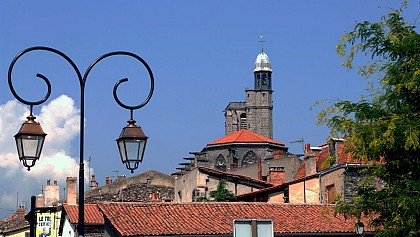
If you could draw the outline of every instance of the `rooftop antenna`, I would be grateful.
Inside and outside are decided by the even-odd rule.
[[[261,32],[260,36],[260,40],[258,41],[262,43],[261,44],[262,51],[264,51],[264,42],[267,42],[264,40],[264,36]]]
[[[304,154],[304,140],[302,136],[301,139],[299,139],[295,141],[289,142],[292,143],[301,143],[302,145],[302,149]]]
[[[120,171],[117,170],[115,170],[111,172],[116,173],[116,174],[117,175],[112,177],[116,177],[115,180],[116,182],[118,178],[118,172]]]
[[[91,156],[89,156],[88,161],[89,166],[88,167],[88,177],[89,181],[91,181],[91,176],[90,172],[91,168]],[[92,187],[91,182],[89,182],[89,189],[90,191]]]

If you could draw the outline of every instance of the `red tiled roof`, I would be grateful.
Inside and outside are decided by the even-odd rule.
[[[12,216],[11,218],[4,220],[0,220],[0,233],[7,233],[12,232],[17,230],[29,228],[29,223],[24,217]]]
[[[351,153],[346,151],[345,148],[345,144],[343,143],[338,143],[336,149],[338,150],[336,151],[337,157],[337,161],[336,165],[341,165],[346,163],[357,164],[366,164],[366,162],[361,161],[354,158],[353,157]],[[326,161],[330,155],[329,152],[329,147],[327,146],[328,142],[324,144],[320,145],[322,147],[320,152],[316,153],[315,152],[316,166],[316,170],[317,172],[330,168],[329,164],[325,164]],[[305,177],[306,173],[305,163],[304,160],[301,164],[301,165],[296,174],[295,179],[299,179]]]
[[[159,203],[99,203],[98,206],[110,223],[121,236],[155,236],[178,235],[221,235],[232,234],[232,224],[234,219],[271,219],[273,222],[273,228],[275,233],[353,233],[356,220],[352,219],[345,220],[341,215],[334,216],[334,206],[278,204],[260,203],[239,203],[195,203],[181,204]]]
[[[104,220],[103,215],[98,208],[96,204],[85,204],[84,207],[84,220],[86,225],[102,225],[104,224]],[[70,223],[75,224],[79,223],[78,222],[78,214],[79,208],[78,210],[78,205],[70,205],[64,204],[63,206],[64,210],[69,218],[70,219]]]
[[[241,130],[234,133],[219,139],[208,144],[209,145],[216,145],[232,143],[269,143],[279,145],[284,145],[284,143],[279,142],[269,138],[263,136],[252,132],[248,130]]]
[[[306,175],[306,170],[305,161],[303,161],[302,160],[301,165],[298,170],[296,174],[295,179],[299,179],[305,177]]]

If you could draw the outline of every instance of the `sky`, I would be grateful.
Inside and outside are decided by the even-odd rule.
[[[188,152],[199,151],[207,144],[224,136],[224,110],[230,101],[245,101],[245,88],[253,88],[253,65],[256,57],[261,50],[260,35],[264,35],[264,49],[272,62],[273,74],[273,135],[275,140],[284,142],[292,153],[302,153],[302,143],[290,143],[300,139],[314,146],[324,143],[329,135],[328,127],[316,125],[316,115],[323,107],[310,108],[315,102],[328,99],[340,99],[357,100],[361,94],[366,93],[367,83],[353,70],[343,68],[335,50],[339,37],[353,28],[357,21],[377,21],[391,9],[400,7],[400,1],[383,0],[325,1],[258,0],[252,1],[176,1],[170,0],[148,1],[110,1],[29,1],[1,0],[0,5],[0,177],[2,181],[0,191],[0,219],[11,215],[18,205],[29,207],[30,196],[40,194],[48,179],[57,180],[61,190],[60,198],[64,197],[65,177],[78,175],[79,150],[80,88],[76,74],[63,58],[48,52],[32,52],[19,59],[13,70],[12,80],[18,95],[28,100],[39,100],[45,96],[48,87],[34,75],[40,73],[48,77],[52,85],[52,94],[45,103],[34,108],[34,113],[47,135],[41,158],[30,172],[19,163],[13,138],[28,114],[28,107],[17,101],[10,91],[7,80],[8,68],[13,59],[20,51],[33,46],[48,46],[61,51],[72,59],[83,74],[93,60],[106,53],[116,51],[129,51],[142,57],[152,69],[155,80],[154,96],[146,106],[134,112],[134,118],[149,138],[143,163],[132,175],[121,162],[115,140],[130,117],[129,111],[120,107],[113,99],[112,90],[115,83],[122,78],[129,78],[128,82],[120,86],[118,97],[127,105],[138,105],[146,98],[150,88],[150,80],[143,65],[130,57],[116,56],[103,60],[94,67],[86,82],[85,115],[85,177],[94,174],[100,186],[105,184],[105,176],[125,175],[130,176],[149,170],[155,170],[169,174],[175,172],[182,158],[191,156]],[[418,25],[419,2],[410,1],[405,13],[407,22]]]

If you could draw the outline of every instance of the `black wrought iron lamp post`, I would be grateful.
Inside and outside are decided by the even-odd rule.
[[[150,92],[144,102],[136,106],[130,106],[125,104],[120,101],[116,93],[119,85],[129,80],[126,78],[118,81],[115,85],[113,91],[113,95],[116,102],[123,108],[130,110],[130,119],[127,126],[123,130],[117,142],[122,161],[132,173],[137,169],[140,162],[142,162],[147,140],[147,136],[145,136],[141,128],[135,124],[136,120],[133,120],[133,111],[141,108],[149,102],[153,94],[154,88],[154,79],[153,74],[149,66],[142,58],[135,54],[130,52],[120,51],[112,52],[102,55],[92,62],[85,72],[83,77],[75,63],[65,54],[55,49],[42,46],[36,46],[24,50],[15,57],[9,66],[8,77],[9,88],[16,99],[25,104],[30,106],[30,114],[27,118],[28,120],[22,126],[20,130],[15,136],[19,159],[28,170],[35,165],[40,156],[46,135],[43,131],[40,124],[36,122],[32,112],[34,105],[39,105],[45,102],[49,97],[51,93],[51,84],[47,77],[38,73],[36,76],[41,79],[47,84],[48,90],[44,98],[38,101],[28,101],[19,96],[14,89],[12,81],[12,74],[13,68],[18,59],[28,52],[35,51],[46,51],[54,53],[62,57],[71,64],[76,73],[79,80],[80,88],[80,142],[79,149],[80,153],[79,172],[79,216],[77,229],[79,236],[84,236],[84,117],[85,111],[84,107],[85,89],[85,83],[90,72],[97,63],[106,58],[116,55],[128,56],[136,59],[147,69],[150,79]]]

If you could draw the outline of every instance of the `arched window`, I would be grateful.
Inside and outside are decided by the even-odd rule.
[[[253,151],[249,151],[243,158],[242,161],[241,166],[245,166],[249,164],[255,163],[256,161],[256,155]]]
[[[247,122],[246,113],[242,113],[240,116],[240,127],[241,131],[243,129],[248,129]]]
[[[265,72],[262,76],[262,85],[267,85],[267,75]]]
[[[223,156],[223,155],[220,154],[217,158],[216,161],[215,167],[217,170],[226,171],[226,160]]]

